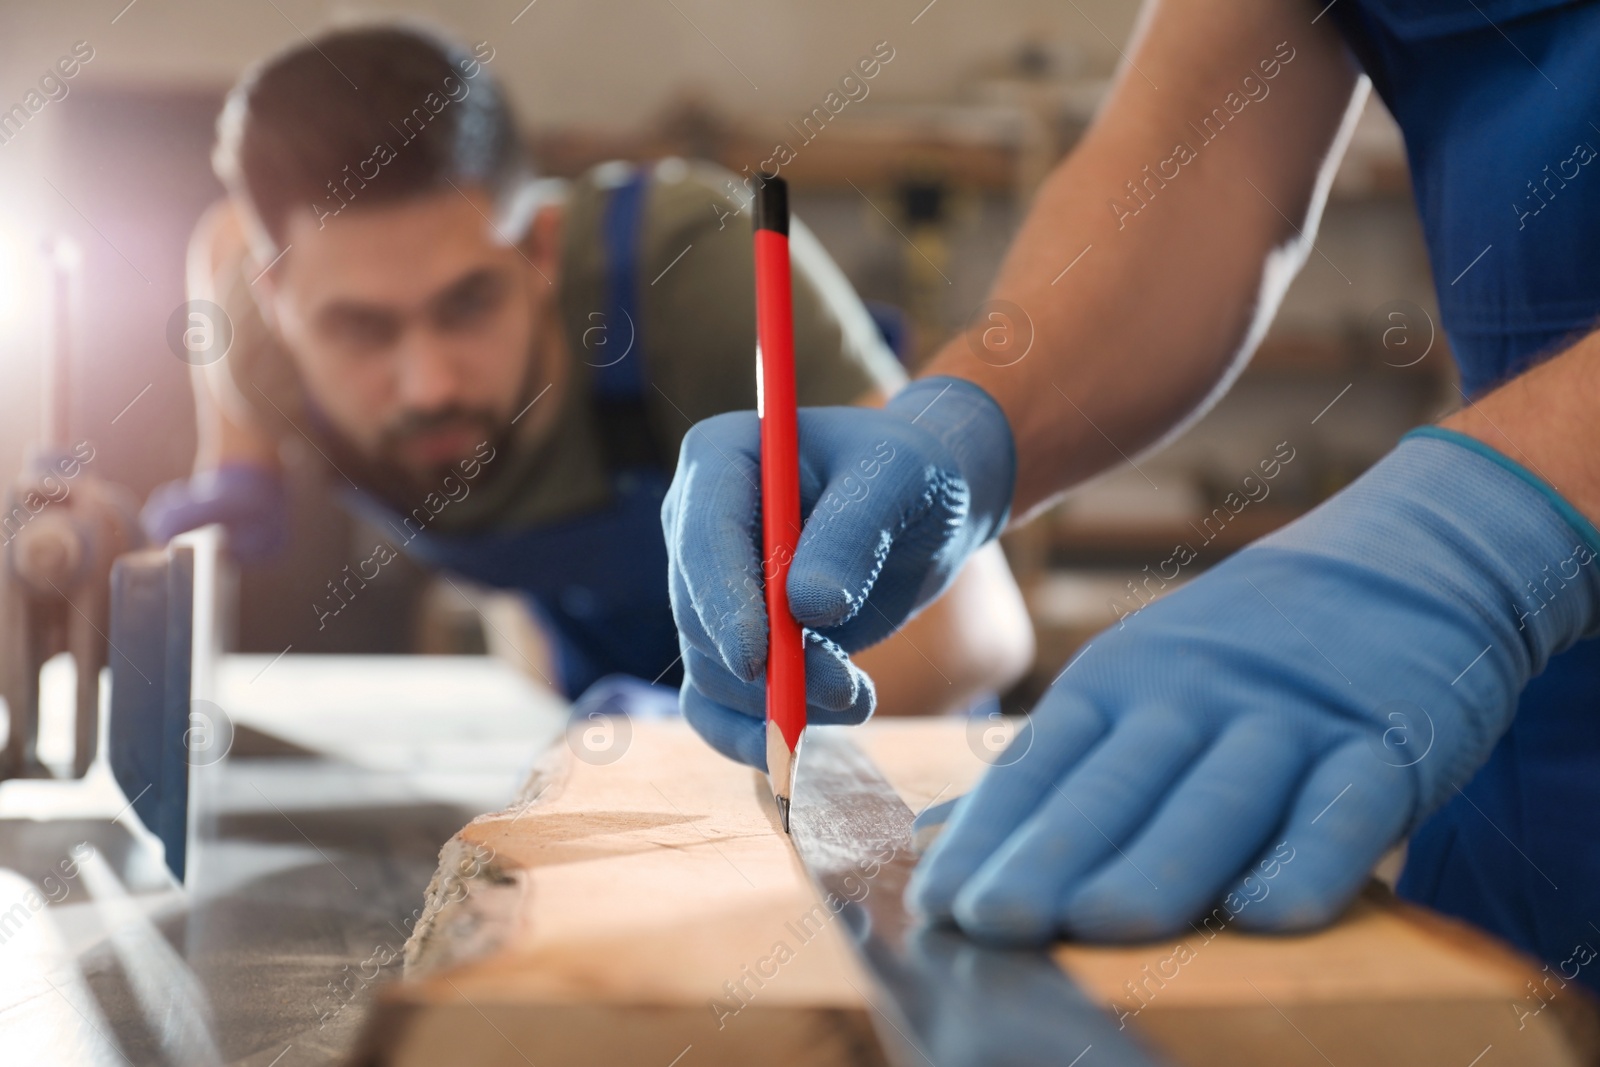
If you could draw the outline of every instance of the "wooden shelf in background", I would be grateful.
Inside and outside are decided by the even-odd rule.
[[[1432,312],[1436,339],[1426,357],[1405,366],[1397,353],[1382,348],[1382,334],[1379,324],[1351,322],[1342,330],[1323,333],[1287,332],[1268,334],[1253,356],[1246,373],[1252,375],[1380,373],[1401,380],[1418,382],[1447,381],[1454,372],[1447,341],[1437,323],[1437,317]]]
[[[933,175],[957,188],[1011,192],[1016,186],[1018,154],[1014,147],[993,143],[970,143],[928,136],[912,129],[897,133],[844,129],[826,130],[811,143],[799,145],[793,161],[781,167],[781,174],[799,190],[834,189],[849,191],[851,185],[888,188],[919,174]],[[610,159],[646,161],[681,155],[709,159],[736,173],[753,173],[769,158],[784,135],[780,128],[768,136],[734,135],[717,137],[714,142],[701,146],[655,135],[641,136],[593,134],[581,131],[551,131],[534,136],[534,154],[543,173],[569,178]],[[790,130],[790,143],[800,139]]]
[[[1178,545],[1188,545],[1197,553],[1194,562],[1182,568],[1183,576],[1190,576],[1251,542],[1283,526],[1303,513],[1300,509],[1269,505],[1250,504],[1223,525],[1213,518],[1210,527],[1202,525],[1205,515],[1197,516],[1191,521],[1102,521],[1074,518],[1067,513],[1051,521],[1048,544],[1051,565],[1069,567],[1122,564],[1137,570],[1148,564],[1156,571]],[[1228,509],[1219,507],[1225,516]]]

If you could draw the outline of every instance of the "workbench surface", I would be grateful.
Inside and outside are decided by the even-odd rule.
[[[488,657],[229,656],[223,661],[217,700],[236,728],[229,757],[195,779],[202,831],[189,888],[175,888],[148,843],[128,831],[123,798],[108,802],[105,783],[5,783],[0,793],[0,886],[0,1062],[23,1064],[242,1064],[278,1067],[341,1063],[347,1058],[378,985],[399,973],[401,956],[443,842],[473,815],[505,805],[536,756],[560,735],[567,708]],[[45,789],[63,817],[48,822],[14,817],[19,809],[37,813]],[[29,885],[50,904],[32,909]]]
[[[873,925],[840,903],[825,906],[780,827],[764,777],[715,754],[683,722],[641,722],[592,753],[574,731],[534,770],[516,803],[472,821],[447,844],[419,931],[407,947],[406,981],[386,989],[362,1067],[611,1063],[878,1067],[904,1054],[877,984],[852,947]],[[1535,998],[1539,968],[1485,935],[1395,900],[1377,887],[1330,928],[1296,936],[1247,935],[1220,909],[1174,937],[1136,945],[1060,944],[1052,952],[1060,971],[1045,975],[1014,955],[978,956],[969,941],[913,929],[910,948],[888,962],[901,989],[913,988],[924,1027],[903,1063],[931,1061],[942,1067],[1035,1062],[1038,1044],[1008,1041],[1007,1009],[1052,1020],[1047,1044],[1065,1065],[1092,1044],[1097,1064],[1124,1063],[1130,1036],[1178,1067],[1348,1067],[1576,1066],[1593,1061],[1597,1045],[1593,1004],[1574,984]],[[850,732],[913,811],[968,789],[988,767],[987,720],[925,718],[876,721]],[[1259,901],[1294,851],[1287,842],[1259,878]],[[879,892],[872,865],[851,876],[861,898]],[[1074,998],[1040,996],[1062,973],[1078,987]],[[907,845],[885,841],[873,846],[880,856]]]

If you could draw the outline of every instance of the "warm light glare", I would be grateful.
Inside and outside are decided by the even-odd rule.
[[[49,259],[59,269],[75,274],[82,265],[82,253],[78,244],[70,238],[63,236],[52,241],[47,245]]]
[[[13,333],[23,310],[27,305],[24,291],[29,290],[40,266],[40,257],[14,229],[0,225],[0,329],[9,334]]]

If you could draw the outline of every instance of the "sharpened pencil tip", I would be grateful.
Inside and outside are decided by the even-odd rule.
[[[786,834],[790,833],[790,798],[779,793],[775,798],[780,817],[780,821],[783,829]]]

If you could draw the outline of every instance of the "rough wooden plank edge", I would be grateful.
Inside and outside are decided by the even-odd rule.
[[[481,816],[447,843],[415,933],[406,948],[408,984],[388,990],[368,1032],[369,1040],[398,1041],[400,1033],[421,1033],[434,1025],[492,1033],[488,1020],[508,1032],[531,1026],[529,1039],[556,1042],[545,1062],[649,1062],[622,1045],[574,1046],[578,1033],[618,1031],[709,1034],[703,1008],[617,1003],[492,1004],[480,997],[475,1007],[451,981],[458,977],[469,992],[501,946],[512,942],[530,908],[528,873],[503,869],[467,831],[482,821],[515,818],[562,795],[574,765],[570,746],[558,742],[541,762],[517,800],[504,811]],[[1426,1042],[1413,1046],[1406,1041],[1443,1031],[1474,1039],[1487,1031],[1514,1062],[1600,1064],[1600,1009],[1586,991],[1569,981],[1525,1031],[1518,1027],[1517,1002],[1440,992],[1357,1008],[1375,1034],[1384,1035],[1385,1062],[1463,1067],[1481,1048],[1456,1062],[1432,1055]],[[1349,1026],[1335,1021],[1351,1004],[1284,1003],[1285,1010],[1239,1002],[1216,1005],[1185,1005],[1163,999],[1160,1009],[1130,1023],[1191,1065],[1261,1062],[1293,1064],[1299,1052],[1310,1052],[1315,1064],[1326,1062],[1295,1028],[1341,1036]],[[864,1011],[818,1005],[741,1013],[749,1032],[793,1033],[832,1049],[830,1063],[877,1063],[854,1049],[850,1035],[861,1034],[879,1058]],[[1472,927],[1396,901],[1385,894],[1383,901],[1369,901],[1433,941],[1449,945],[1516,982],[1542,978],[1539,965]],[[696,1048],[694,1062],[768,1062],[771,1057],[724,1031]],[[401,1046],[390,1044],[390,1058],[359,1061],[404,1067],[409,1063],[500,1062],[487,1047],[478,1058],[413,1059],[408,1047],[402,1060],[392,1057]],[[682,1047],[659,1059],[664,1067]],[[527,1062],[515,1054],[506,1063]],[[1491,1016],[1503,1010],[1503,1024]]]
[[[492,851],[479,844],[468,844],[468,828],[499,817],[505,812],[489,812],[475,818],[441,847],[438,867],[425,892],[423,911],[404,947],[403,976],[408,979],[465,964],[496,952],[519,922],[529,893],[525,874],[500,866]],[[525,812],[560,797],[572,769],[572,752],[566,744],[556,743],[536,762],[521,790],[505,811]]]
[[[1393,897],[1393,905],[1415,925],[1440,938],[1486,956],[1492,954],[1509,958],[1525,970],[1529,981],[1526,1008],[1543,1001],[1532,992],[1532,983],[1551,969],[1486,932],[1467,923]],[[1564,985],[1538,1013],[1552,1012],[1551,1026],[1566,1037],[1570,1048],[1578,1061],[1591,1067],[1600,1067],[1600,997],[1575,981],[1564,981]],[[1517,1028],[1521,1031],[1528,1021],[1520,1016],[1514,1007],[1508,1012],[1524,1025]]]
[[[750,1007],[747,1027],[711,1032],[708,1015],[702,1009],[631,1005],[476,1005],[464,999],[442,1004],[435,995],[422,998],[398,984],[387,989],[372,1013],[348,1067],[436,1067],[443,1064],[470,1064],[474,1067],[524,1067],[528,1064],[642,1064],[662,1067],[748,1067],[889,1067],[865,1011]]]

